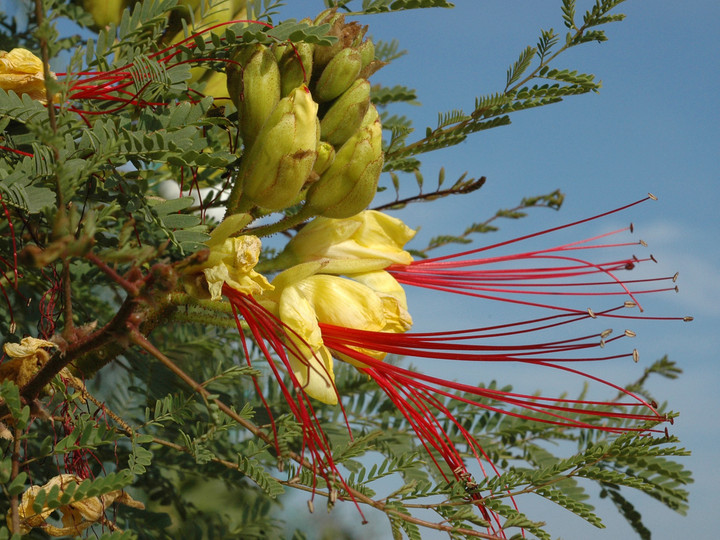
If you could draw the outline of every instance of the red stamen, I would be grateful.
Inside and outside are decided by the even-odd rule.
[[[626,258],[598,263],[567,255],[571,252],[614,249],[645,244],[638,242],[591,244],[598,240],[633,230],[629,227],[546,249],[522,252],[515,254],[481,258],[466,258],[478,253],[554,232],[613,214],[652,198],[648,197],[629,205],[582,220],[503,242],[452,255],[415,261],[407,265],[393,265],[386,269],[399,283],[474,297],[579,314],[587,310],[508,297],[500,295],[567,296],[603,296],[626,295],[642,311],[637,295],[676,290],[676,286],[630,289],[637,284],[667,281],[674,282],[675,276],[629,280],[620,279],[615,273],[632,269],[637,265],[654,258],[639,259],[633,255]],[[529,267],[485,268],[492,265],[509,262],[524,263]],[[610,311],[600,312],[605,316],[619,318],[647,318],[638,316],[618,315]],[[600,274],[608,279],[589,280],[585,277]],[[547,266],[537,266],[540,261],[552,263]],[[609,285],[619,287],[616,291],[608,290]]]
[[[82,115],[106,114],[116,112],[129,105],[140,106],[161,106],[167,103],[146,101],[140,97],[151,81],[149,81],[134,93],[125,89],[138,83],[133,75],[134,63],[129,64],[106,72],[83,71],[71,75],[78,78],[71,86],[68,95],[68,100],[94,100],[108,102],[118,102],[122,104],[114,109],[99,111],[89,111],[71,107],[69,109]],[[206,57],[192,58],[170,62],[184,50],[191,51],[197,48],[195,38],[221,27],[241,23],[250,24],[254,23],[262,25],[268,28],[274,28],[270,24],[259,21],[245,20],[233,20],[213,25],[157,52],[148,55],[148,59],[153,59],[165,65],[167,69],[188,63],[197,64],[205,62],[222,62],[228,64],[240,65],[235,61],[228,58]],[[59,76],[71,76],[67,73],[58,73]],[[220,37],[221,43],[226,38]],[[207,38],[206,43],[213,42]]]
[[[280,387],[281,392],[302,429],[303,439],[301,456],[306,448],[310,452],[313,475],[321,475],[330,487],[335,479],[339,480],[350,496],[364,520],[364,515],[333,460],[329,443],[310,401],[293,371],[287,353],[293,354],[301,360],[306,353],[293,345],[290,336],[303,340],[299,335],[280,321],[248,295],[242,294],[225,285],[223,291],[233,307],[243,344],[243,349],[249,366],[250,356],[237,315],[242,315],[256,343],[267,360],[268,364]],[[256,381],[255,386],[271,419],[279,458],[280,450],[277,441],[277,433],[271,412]],[[280,359],[294,388],[294,396],[284,382],[284,376],[277,367],[276,358]],[[343,407],[342,411],[349,432],[352,438],[349,422]]]

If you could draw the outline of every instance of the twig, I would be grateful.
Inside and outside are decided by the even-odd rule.
[[[50,83],[52,76],[49,66],[49,53],[47,40],[41,32],[38,37],[40,45],[45,89],[49,124],[53,135],[57,135],[58,130],[54,102],[54,94],[51,88]],[[69,268],[69,263],[66,257],[63,257],[63,284],[64,302],[63,306],[64,322],[63,337],[68,339],[72,336],[74,328],[71,294],[71,284]],[[57,223],[62,225],[56,233],[63,234],[62,230],[68,222],[63,192],[59,177],[56,171],[55,176],[55,182],[58,212],[55,219]],[[35,12],[38,29],[42,27],[44,20],[43,4],[42,0],[35,0]],[[56,162],[60,161],[60,155],[56,146],[50,144]]]
[[[31,381],[21,389],[21,395],[26,401],[30,401],[38,395],[44,386],[48,384],[64,368],[77,358],[93,350],[117,341],[128,332],[126,323],[133,313],[136,305],[135,299],[128,297],[122,305],[113,319],[101,329],[93,333],[85,339],[73,344],[64,352],[60,351],[56,352],[44,366],[38,372]]]
[[[138,286],[134,283],[129,281],[121,276],[105,262],[93,253],[88,253],[84,256],[87,259],[98,267],[103,272],[111,278],[115,282],[123,288],[126,292],[132,296],[138,296],[140,291]]]
[[[456,194],[467,194],[481,188],[486,181],[486,177],[484,176],[457,190],[453,187],[443,190],[439,190],[429,193],[423,193],[403,199],[398,200],[374,207],[373,210],[379,211],[387,209],[391,209],[411,203],[423,201],[431,201],[438,198]]]
[[[70,265],[67,258],[63,256],[62,260],[63,266],[63,271],[62,275],[64,296],[63,313],[64,311],[64,320],[63,337],[68,340],[73,335],[74,329],[72,303],[71,288]]]

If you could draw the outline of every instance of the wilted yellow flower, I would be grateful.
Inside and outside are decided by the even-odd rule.
[[[12,380],[17,385],[21,387],[28,383],[32,379],[39,369],[43,367],[50,357],[45,348],[52,348],[56,347],[55,343],[45,340],[31,337],[27,337],[22,339],[20,343],[5,343],[3,346],[4,353],[11,359],[4,362],[0,365],[0,380]]]
[[[355,259],[380,261],[379,268],[395,264],[408,264],[412,262],[412,255],[403,249],[406,243],[415,236],[415,231],[409,228],[400,220],[377,211],[368,210],[346,219],[335,219],[319,217],[308,224],[288,243],[284,255],[295,263],[326,258],[333,260]]]
[[[12,90],[19,95],[26,94],[33,99],[46,102],[46,92],[42,61],[30,51],[20,48],[16,48],[8,52],[0,51],[0,88],[7,91]]]
[[[198,298],[210,298],[214,300],[220,299],[222,295],[222,289],[225,284],[239,292],[250,295],[257,295],[272,288],[266,278],[254,270],[259,258],[261,247],[261,240],[253,235],[227,238],[218,243],[212,243],[207,259],[201,263],[189,267],[184,271],[185,277],[185,286],[189,294]]]
[[[116,490],[97,497],[90,497],[69,503],[58,508],[62,515],[61,519],[63,526],[57,527],[47,523],[46,520],[54,510],[47,507],[47,503],[37,512],[32,508],[40,491],[50,492],[53,487],[59,488],[58,497],[62,495],[71,483],[81,484],[82,479],[72,474],[62,474],[54,477],[43,486],[31,486],[22,495],[18,510],[20,521],[20,530],[15,532],[22,534],[28,534],[32,528],[41,527],[48,535],[56,537],[72,535],[78,535],[84,530],[103,519],[105,509],[115,501],[136,508],[143,509],[145,505],[135,500],[122,490]],[[12,527],[10,511],[7,516],[8,526]]]

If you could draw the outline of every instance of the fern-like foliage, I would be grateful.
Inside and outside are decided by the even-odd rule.
[[[552,30],[542,30],[536,46],[527,46],[520,54],[518,58],[507,70],[506,85],[502,92],[476,98],[474,110],[470,114],[457,109],[439,115],[438,126],[434,129],[427,127],[424,138],[409,144],[391,146],[388,156],[390,170],[399,159],[455,145],[464,141],[469,134],[510,124],[510,113],[560,102],[566,97],[599,90],[600,86],[592,75],[582,74],[572,70],[560,70],[549,66],[557,56],[569,48],[590,41],[602,41],[606,38],[602,30],[590,29],[612,22],[622,20],[623,15],[610,13],[621,1],[598,1],[585,15],[581,27],[574,24],[574,2],[564,2],[562,7],[563,21],[573,31],[567,35],[565,44],[559,50],[553,50],[559,41],[559,36]],[[552,84],[528,84],[531,80],[543,80],[556,81]],[[537,66],[533,67],[533,59],[538,59]]]

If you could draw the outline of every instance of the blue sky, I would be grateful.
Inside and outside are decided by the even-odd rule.
[[[486,186],[470,196],[414,207],[399,215],[411,226],[422,226],[418,246],[435,233],[461,231],[467,223],[485,218],[499,208],[513,207],[521,197],[561,189],[567,197],[560,213],[539,209],[521,221],[502,224],[502,232],[477,241],[495,241],[599,213],[654,193],[659,199],[597,225],[598,231],[634,222],[637,236],[648,242],[650,251],[659,261],[654,273],[665,275],[680,271],[680,291],[644,300],[649,315],[694,315],[693,323],[633,324],[641,357],[640,366],[607,366],[602,369],[617,383],[632,381],[645,365],[667,353],[685,371],[680,380],[650,384],[656,395],[682,414],[671,430],[693,454],[684,461],[694,473],[689,514],[685,518],[642,496],[633,498],[657,538],[713,538],[720,523],[715,504],[720,476],[715,460],[720,441],[720,422],[713,413],[719,409],[720,372],[716,366],[720,317],[720,251],[718,247],[720,195],[717,163],[719,112],[717,104],[720,4],[711,0],[683,2],[629,0],[618,10],[628,16],[625,21],[606,26],[609,42],[588,44],[562,55],[555,66],[593,73],[604,82],[600,93],[571,98],[559,104],[514,115],[512,125],[474,135],[459,147],[426,155],[423,172],[429,186],[443,165],[450,181],[466,171],[473,176],[486,175]],[[500,91],[504,86],[506,70],[525,46],[535,44],[541,28],[563,31],[559,1],[458,0],[454,9],[434,9],[363,17],[375,39],[397,39],[408,54],[377,73],[372,79],[388,85],[401,84],[417,89],[421,107],[399,107],[397,111],[414,119],[418,134],[437,123],[437,112],[458,108],[471,111],[475,96]],[[601,501],[596,505],[608,528],[600,531],[561,510],[521,503],[531,517],[548,520],[553,537],[595,539],[632,538],[634,534],[614,510]],[[433,325],[441,309],[443,319],[463,312],[452,299],[409,294],[416,328]],[[283,15],[300,18],[321,10],[322,1],[290,2]],[[552,373],[545,379],[513,370],[510,382],[549,389]],[[593,2],[578,0],[579,14]],[[467,309],[482,311],[489,307],[476,305]]]

